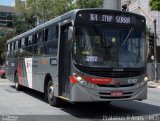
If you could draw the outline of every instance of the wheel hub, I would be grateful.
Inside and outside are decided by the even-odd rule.
[[[15,83],[15,87],[17,88],[18,87],[18,83],[16,81]]]
[[[50,86],[48,90],[48,95],[50,99],[53,98],[54,94],[54,87],[52,86]]]

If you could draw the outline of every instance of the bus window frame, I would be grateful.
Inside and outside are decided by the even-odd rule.
[[[7,52],[10,52],[10,43],[8,43],[7,46]]]
[[[44,38],[44,28],[41,29],[36,31],[31,35],[35,37],[31,38],[33,39],[33,45],[32,43],[33,49],[33,56],[36,57],[43,56],[44,54],[44,41],[45,43]],[[40,39],[36,36],[40,33],[42,33],[42,38],[41,36],[42,41],[37,40]],[[43,48],[42,52],[41,54],[41,49],[39,49],[39,45],[40,47],[42,44]]]
[[[14,40],[11,45],[13,45],[11,47],[11,51],[15,50],[14,49]]]
[[[25,39],[25,47],[28,47],[28,35],[24,37]]]
[[[59,42],[59,30],[60,32],[58,23],[54,23],[56,24],[52,24],[44,28],[44,43],[43,41],[44,45],[44,56],[53,56],[57,57],[58,55],[58,51],[59,47],[58,49],[59,44],[58,40]],[[48,45],[50,43],[54,43],[57,42],[57,48],[55,48],[53,49],[57,51],[54,53],[50,53],[49,51],[47,52],[45,51],[45,47],[49,48],[48,47],[47,43]],[[55,31],[56,29],[56,37],[53,37],[52,40],[49,41],[48,39],[48,35],[50,28],[52,31],[53,27]]]
[[[18,46],[19,41],[17,40],[15,40],[15,50],[18,50],[19,49]]]
[[[58,38],[59,30],[58,24],[53,24],[49,26],[47,26],[44,30],[44,42],[50,42],[52,41],[48,41],[48,36],[46,38],[46,35],[48,35],[49,30],[51,28],[55,28],[57,33],[56,32],[57,36],[56,34],[57,39],[56,37],[57,40],[59,37]],[[47,29],[48,31],[46,31]],[[48,33],[46,33],[46,32],[47,32]]]
[[[33,46],[34,44],[34,34],[30,34],[29,36],[28,34],[28,46]],[[30,44],[30,37],[32,37],[31,42]]]
[[[21,48],[25,48],[25,37],[22,37],[21,40]],[[22,44],[22,42],[23,42],[23,43]]]
[[[39,29],[41,30],[35,31],[35,35],[34,33],[35,37],[35,43],[33,44],[37,44],[45,42],[44,41],[44,29]],[[40,38],[36,36],[40,34],[38,33],[41,33],[42,31],[42,38],[41,36],[42,41],[38,41],[40,40]]]
[[[22,48],[21,47],[21,37],[18,41],[18,49]]]

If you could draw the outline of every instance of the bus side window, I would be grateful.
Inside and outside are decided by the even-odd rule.
[[[12,49],[13,57],[15,57],[16,53],[16,40],[15,42],[14,40]]]
[[[11,54],[10,49],[10,44],[7,44],[7,58],[11,57],[10,56],[10,52]]]
[[[36,39],[37,43],[39,43],[43,42],[43,31],[41,31],[36,34]]]
[[[15,44],[15,48],[17,51],[18,47],[18,39]]]
[[[25,40],[25,46],[28,46],[28,37],[26,37]]]
[[[45,40],[46,42],[44,46],[44,54],[47,55],[52,55],[56,56],[57,55],[58,43],[58,27],[56,26],[52,26],[48,28],[45,30]]]
[[[28,39],[27,43],[28,45],[26,48],[26,53],[27,57],[33,56],[33,41],[34,35],[31,35],[27,37]]]
[[[28,36],[25,38],[25,47],[26,45],[25,50],[26,53],[25,53],[27,57],[29,57],[33,55],[33,51],[32,40],[32,35]]]
[[[22,48],[25,47],[25,38],[22,38],[21,41],[21,46]]]
[[[13,52],[14,48],[15,43],[13,41],[12,43],[12,50]]]
[[[18,49],[22,48],[21,47],[21,40],[22,39],[18,40]]]
[[[22,37],[21,42],[20,55],[22,57],[26,56],[25,55],[25,38],[23,38]]]
[[[37,41],[36,34],[31,35],[33,36],[33,44],[37,44]]]
[[[42,45],[43,39],[43,31],[40,31],[36,33],[35,36],[34,45],[35,43],[34,48],[34,55],[38,56],[42,54],[43,54],[43,43]],[[41,44],[40,45],[40,43],[41,43]]]
[[[7,44],[7,50],[9,53],[10,49],[10,44]]]
[[[14,57],[18,57],[18,53],[19,55],[18,51],[19,53],[18,48],[18,40],[17,40],[13,43],[15,43],[14,53]]]
[[[11,41],[10,46],[10,56],[12,59],[13,52],[12,51],[13,43]]]
[[[33,44],[33,35],[30,35],[28,38],[28,44],[29,46]]]

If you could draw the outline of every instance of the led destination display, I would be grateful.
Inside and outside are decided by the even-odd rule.
[[[136,16],[133,14],[134,15],[129,14],[125,14],[121,13],[122,14],[111,12],[113,13],[109,12],[104,12],[94,13],[94,12],[92,13],[82,12],[78,14],[77,19],[78,22],[97,22],[110,23],[114,24],[112,23],[121,24],[128,24],[126,25],[132,24],[137,26],[141,25],[139,26],[145,25],[145,20],[144,18],[140,16]]]
[[[92,14],[88,15],[90,16],[90,21],[94,21],[109,22],[113,22],[117,23],[130,24],[131,22],[131,18],[129,17],[124,16],[120,16],[106,15]]]

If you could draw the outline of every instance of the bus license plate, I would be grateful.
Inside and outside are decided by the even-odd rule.
[[[113,97],[119,97],[123,96],[123,91],[113,91],[109,94]]]

